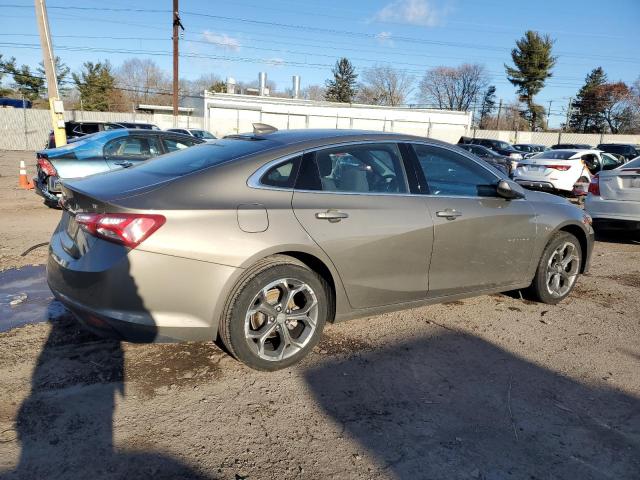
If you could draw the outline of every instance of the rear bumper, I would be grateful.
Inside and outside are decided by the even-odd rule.
[[[591,215],[593,219],[599,221],[604,220],[624,222],[635,223],[640,223],[640,202],[632,201],[606,200],[599,196],[588,195],[585,201],[585,210]]]
[[[553,193],[559,191],[554,185],[553,183],[546,181],[527,180],[518,178],[513,179],[519,184],[525,188],[533,190],[542,191]]]
[[[87,251],[78,258],[71,257],[63,247],[63,243],[70,240],[63,226],[67,223],[63,220],[51,239],[47,271],[47,280],[54,295],[90,330],[101,335],[136,342],[193,341],[213,341],[217,334],[218,318],[230,284],[234,281],[239,269],[222,265],[148,252],[137,249],[129,251],[119,245],[89,237]]]
[[[46,185],[41,182],[38,177],[34,177],[33,180],[35,193],[44,198],[45,201],[57,204],[59,199],[58,196],[48,191],[47,185]]]

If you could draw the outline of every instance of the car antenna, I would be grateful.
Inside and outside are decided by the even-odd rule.
[[[256,135],[267,134],[275,132],[279,130],[277,128],[267,124],[261,123],[253,123],[253,133]]]

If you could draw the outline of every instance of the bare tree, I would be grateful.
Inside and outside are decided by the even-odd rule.
[[[455,110],[466,111],[478,100],[480,95],[487,87],[489,82],[488,75],[484,66],[479,64],[464,64],[458,67],[436,67],[427,71],[419,84],[419,88],[421,101],[434,105],[438,108]]]
[[[317,101],[321,101],[325,100],[326,90],[324,86],[318,85],[310,85],[302,90],[301,94],[301,98],[309,100]]]
[[[167,73],[158,66],[153,60],[149,59],[132,58],[125,61],[116,72],[116,86],[121,89],[127,100],[136,104],[169,104],[170,100],[171,84]]]
[[[414,77],[402,71],[395,69],[387,64],[382,66],[375,66],[369,69],[365,70],[362,76],[363,81],[359,86],[356,98],[356,102],[378,105],[397,106],[405,103],[408,96],[412,92],[414,81]]]

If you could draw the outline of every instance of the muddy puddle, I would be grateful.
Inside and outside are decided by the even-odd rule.
[[[55,301],[46,281],[45,266],[29,266],[17,269],[10,269],[0,273],[0,333],[26,324],[44,322],[51,318],[56,318],[65,314],[66,310],[59,302]]]

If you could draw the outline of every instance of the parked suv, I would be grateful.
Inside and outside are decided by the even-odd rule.
[[[608,153],[620,155],[626,159],[625,161],[629,161],[639,156],[640,156],[640,145],[628,144],[599,144],[596,148]]]
[[[104,131],[125,128],[122,124],[113,122],[86,121],[69,121],[65,123],[65,130],[67,141],[87,135]],[[46,143],[45,148],[56,148],[54,133],[52,129],[49,134],[48,142]]]

